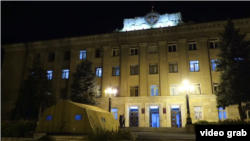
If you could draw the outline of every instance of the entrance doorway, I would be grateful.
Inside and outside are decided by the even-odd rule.
[[[138,107],[132,106],[134,107],[130,107],[129,120],[129,127],[138,127]]]
[[[182,127],[181,117],[181,113],[180,106],[171,106],[171,126],[174,127]]]
[[[150,127],[160,127],[159,124],[160,120],[159,119],[159,107],[157,106],[150,106],[150,113],[149,111],[150,115]]]

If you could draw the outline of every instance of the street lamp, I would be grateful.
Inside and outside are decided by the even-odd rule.
[[[194,86],[190,85],[189,84],[188,80],[184,80],[183,83],[183,85],[179,87],[180,91],[186,92],[186,96],[187,110],[187,124],[192,124],[192,121],[190,116],[189,101],[188,91],[193,91],[194,90]]]
[[[117,90],[116,89],[112,89],[111,84],[108,89],[105,90],[105,96],[107,97],[108,95],[109,99],[109,112],[111,112],[111,98],[112,96],[116,96]]]

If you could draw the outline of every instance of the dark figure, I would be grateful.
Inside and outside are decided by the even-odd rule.
[[[119,118],[120,128],[122,128],[122,122],[123,116],[121,114]]]
[[[125,128],[125,117],[123,113],[122,120],[122,127]]]

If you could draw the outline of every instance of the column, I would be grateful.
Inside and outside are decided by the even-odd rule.
[[[148,74],[147,67],[148,69],[147,60],[147,43],[139,43],[139,96],[148,96],[148,89],[147,82]]]
[[[103,49],[103,73],[102,78],[103,76],[102,81],[102,97],[105,97],[105,92],[104,94],[105,89],[107,89],[108,88],[110,84],[111,70],[110,62],[111,56],[111,46],[104,46]]]
[[[87,56],[86,56],[89,61],[92,61],[94,52],[94,48],[88,48],[86,49],[87,53]]]
[[[204,92],[206,94],[212,94],[212,83],[210,63],[210,58],[208,52],[209,54],[208,45],[208,38],[206,37],[202,37],[204,38],[199,38],[198,41],[199,46],[201,50],[201,54],[200,67],[202,79],[201,78],[202,82],[201,86],[202,92]]]
[[[58,99],[60,96],[60,83],[62,79],[62,62],[63,56],[62,52],[58,51],[56,51],[55,54],[54,66],[53,71],[52,86],[52,94]]]
[[[70,51],[70,57],[69,72],[69,77],[67,89],[67,98],[70,99],[71,95],[71,85],[73,82],[73,74],[75,73],[76,69],[76,62],[78,59],[79,55],[79,51],[74,49],[73,49],[71,50]]]
[[[121,96],[125,96],[125,97],[129,96],[128,91],[128,75],[130,68],[128,68],[128,63],[129,49],[129,45],[121,45],[121,54],[120,65],[121,63],[120,68],[120,86]]]
[[[159,49],[159,62],[158,60],[159,64],[159,92],[161,96],[163,96],[170,95],[168,94],[169,90],[169,87],[167,79],[168,79],[167,77],[168,73],[167,69],[167,65],[166,48],[166,41],[160,41],[159,43],[158,41]]]
[[[187,40],[185,39],[180,39],[177,41],[177,45],[179,50],[180,62],[179,61],[180,65],[179,64],[180,69],[179,69],[180,71],[181,81],[185,79],[188,79],[189,62],[187,59]]]

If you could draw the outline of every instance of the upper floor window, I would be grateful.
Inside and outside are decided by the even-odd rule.
[[[176,62],[170,62],[169,65],[169,73],[177,73],[178,71],[178,63]]]
[[[102,68],[96,68],[96,77],[102,77]]]
[[[202,107],[194,107],[195,119],[202,119]]]
[[[149,67],[149,74],[158,74],[158,64],[150,64]]]
[[[210,49],[214,49],[218,48],[219,40],[217,39],[209,39],[209,43]]]
[[[112,76],[119,76],[119,70],[120,72],[119,66],[116,66],[112,68]]]
[[[80,61],[81,60],[86,59],[86,50],[81,50],[79,56]]]
[[[138,86],[131,86],[130,89],[130,96],[133,97],[137,97],[138,95]]]
[[[47,72],[47,76],[48,80],[52,80],[52,75],[53,71],[52,70],[48,70]]]
[[[199,84],[193,84],[194,86],[194,94],[201,94],[201,85]]]
[[[177,84],[171,84],[170,87],[170,95],[179,95],[179,89]]]
[[[176,52],[177,50],[176,43],[168,43],[168,52]]]
[[[130,49],[130,55],[138,55],[138,46],[132,46]]]
[[[62,79],[68,79],[69,77],[69,69],[63,69],[62,72]]]
[[[63,60],[66,61],[70,60],[70,52],[68,51],[64,53]]]
[[[188,46],[189,50],[197,50],[197,42],[195,41],[188,41]]]
[[[130,75],[138,75],[138,65],[131,65],[130,68]]]
[[[116,121],[118,118],[118,109],[117,108],[113,108],[112,107],[111,112],[113,115]]]
[[[114,47],[113,49],[112,47],[112,55],[115,56],[120,56],[120,49],[118,47]]]
[[[217,59],[213,59],[215,60],[211,60],[212,71],[215,71],[216,69],[216,63]]]
[[[157,45],[150,45],[149,48],[149,54],[153,54],[157,53]]]
[[[101,58],[103,55],[103,49],[97,49],[95,55],[96,58]]]
[[[218,88],[218,83],[213,83],[213,89],[214,93],[213,91],[214,95],[217,90]]]
[[[198,72],[199,70],[199,61],[197,60],[195,61],[190,61],[190,71],[193,72]]]
[[[158,92],[158,85],[152,85],[151,84],[150,89],[151,96],[158,96],[159,95]]]
[[[218,109],[219,119],[222,120],[227,119],[227,117],[226,110],[221,107],[219,108]]]
[[[53,62],[55,57],[55,53],[49,53],[48,62]]]

